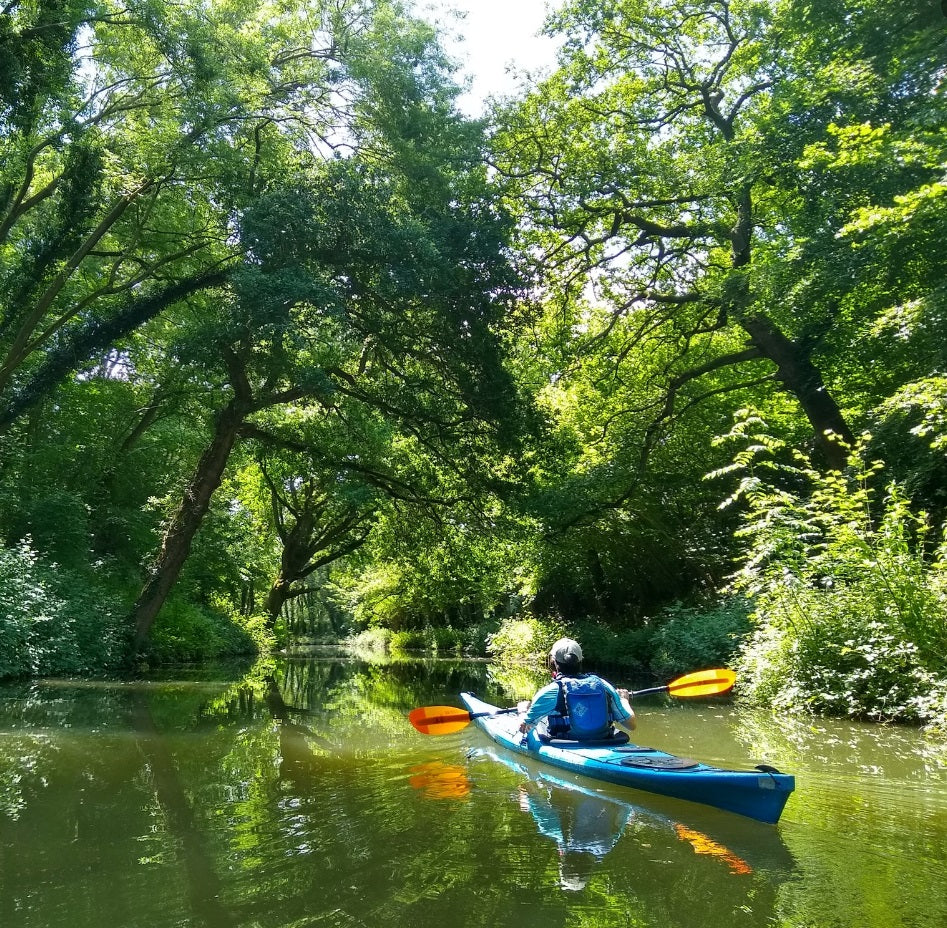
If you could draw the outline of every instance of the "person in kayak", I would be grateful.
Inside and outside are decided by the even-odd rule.
[[[599,741],[613,736],[615,726],[629,734],[636,728],[635,715],[628,702],[628,690],[614,688],[609,682],[593,674],[582,674],[581,667],[583,656],[581,646],[573,639],[563,638],[556,641],[551,648],[548,661],[553,681],[540,689],[530,702],[523,701],[517,706],[521,714],[526,714],[519,729],[525,734],[535,727],[541,740],[561,738],[583,741]]]

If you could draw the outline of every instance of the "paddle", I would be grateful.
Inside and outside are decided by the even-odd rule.
[[[467,710],[448,706],[430,706],[416,708],[409,713],[408,718],[413,727],[421,733],[431,735],[445,735],[461,730],[476,718],[516,713],[518,709],[514,707],[487,712],[472,713]],[[666,685],[635,691],[629,694],[631,698],[666,691],[677,697],[693,697],[727,693],[734,685],[735,675],[732,671],[724,669],[713,669],[693,673],[678,678]]]
[[[467,710],[448,706],[430,706],[416,708],[409,713],[408,718],[413,727],[421,733],[431,735],[444,735],[464,729],[473,719],[515,713],[519,710],[515,707],[488,712],[472,713]]]
[[[633,692],[629,695],[633,697],[668,691],[671,695],[679,697],[691,697],[722,694],[730,691],[735,683],[735,673],[727,669],[712,669],[692,673],[678,678],[666,685]]]

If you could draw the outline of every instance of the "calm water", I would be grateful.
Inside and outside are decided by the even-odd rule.
[[[629,926],[863,928],[947,925],[947,753],[914,731],[808,720],[785,722],[719,705],[641,701],[639,741],[716,763],[739,767],[764,761],[797,775],[797,788],[777,828],[701,807],[546,773],[494,748],[473,725],[456,735],[434,738],[414,733],[404,715],[417,704],[458,704],[456,692],[471,688],[503,704],[520,694],[503,691],[485,663],[433,661],[378,665],[329,659],[288,664],[246,675],[119,684],[54,681],[0,689],[0,924],[5,928],[98,928],[357,926]]]

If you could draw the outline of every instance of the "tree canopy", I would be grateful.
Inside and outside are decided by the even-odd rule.
[[[197,637],[207,617],[250,636],[286,635],[288,614],[332,615],[332,633],[485,627],[524,610],[553,622],[579,618],[642,634],[726,591],[727,577],[761,557],[761,519],[837,498],[819,487],[858,486],[872,533],[895,511],[912,558],[935,569],[934,534],[904,526],[942,524],[947,507],[945,412],[944,18],[939,5],[839,0],[567,0],[548,16],[546,31],[562,40],[557,67],[476,121],[459,114],[457,84],[435,31],[410,4],[387,0],[220,0],[174,4],[10,0],[0,19],[0,520],[10,573],[32,572],[46,602],[65,602],[55,571],[110,600],[109,642],[128,638],[159,655]],[[749,600],[780,596],[776,566]],[[826,564],[814,551],[783,546],[794,558]],[[925,673],[940,673],[925,636]]]

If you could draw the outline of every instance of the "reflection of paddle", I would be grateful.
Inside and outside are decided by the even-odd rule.
[[[748,863],[725,846],[716,842],[701,832],[691,829],[680,823],[674,823],[674,828],[679,838],[688,842],[694,849],[697,854],[712,856],[725,862],[732,873],[741,874],[748,874],[753,872],[753,868]]]
[[[421,792],[427,799],[464,799],[471,793],[471,784],[464,767],[436,761],[415,765],[411,770],[410,785]]]
[[[410,712],[408,718],[413,727],[421,733],[431,735],[444,735],[461,730],[476,718],[516,713],[516,707],[474,714],[466,710],[448,706],[429,706],[416,708]],[[694,697],[727,693],[734,685],[735,675],[732,671],[724,669],[711,669],[697,672],[680,677],[668,684],[629,693],[630,698],[662,692],[678,697]]]

